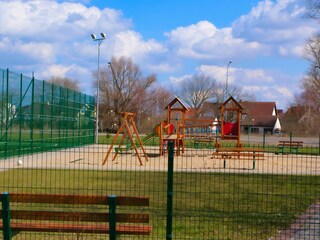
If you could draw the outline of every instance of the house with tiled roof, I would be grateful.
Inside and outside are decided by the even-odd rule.
[[[273,133],[276,131],[281,130],[281,123],[279,119],[278,112],[279,112],[276,107],[276,102],[242,102],[240,103],[244,110],[242,115],[241,128],[242,132],[259,133],[268,132]]]

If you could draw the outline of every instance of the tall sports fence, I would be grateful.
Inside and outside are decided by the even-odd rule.
[[[95,113],[95,102],[94,97],[43,81],[37,80],[33,77],[29,77],[6,70],[0,69],[0,158],[6,158],[13,155],[21,155],[25,154],[84,145],[93,143],[94,139]]]
[[[149,216],[148,226],[152,227],[151,233],[145,236],[125,235],[116,235],[117,239],[246,239],[320,239],[320,159],[318,139],[298,139],[304,143],[297,148],[279,146],[279,141],[288,139],[272,137],[272,142],[267,136],[265,141],[245,142],[240,150],[232,151],[234,147],[233,142],[223,142],[221,151],[214,146],[213,142],[190,139],[185,141],[184,153],[176,157],[174,149],[163,148],[163,154],[159,150],[159,139],[155,137],[146,139],[142,137],[147,155],[143,154],[141,147],[137,148],[143,164],[141,167],[137,154],[132,148],[130,139],[125,138],[121,148],[118,145],[120,140],[112,147],[109,158],[105,159],[113,136],[100,135],[99,144],[80,146],[30,155],[16,156],[9,157],[5,160],[0,161],[0,192],[19,193],[44,193],[64,195],[106,196],[110,195],[140,197],[146,197],[150,201],[149,206],[133,207],[133,213],[142,213]],[[109,239],[109,234],[65,233],[35,233],[21,230],[13,239]],[[69,212],[83,211],[88,212],[95,210],[108,214],[108,208],[88,203],[85,207],[78,204],[69,206]],[[58,204],[52,205],[41,204],[41,210],[55,211],[66,208]],[[127,207],[120,206],[115,209],[119,212],[125,211]],[[34,204],[28,204],[28,210],[38,207]],[[124,224],[117,221],[117,225]],[[296,140],[293,136],[292,141]]]

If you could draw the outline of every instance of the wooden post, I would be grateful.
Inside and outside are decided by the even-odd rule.
[[[237,134],[237,147],[241,147],[240,140],[240,135],[241,119],[241,113],[239,109],[237,111],[237,129],[238,127],[237,131],[238,129]]]
[[[109,238],[111,240],[116,240],[116,195],[110,195],[109,198],[109,229],[110,227]]]
[[[174,142],[169,142],[168,145],[168,169],[167,188],[167,203],[166,230],[166,239],[168,240],[173,239],[172,231],[173,211],[173,184],[174,164]]]
[[[7,192],[3,192],[2,195],[2,211],[3,229],[3,239],[6,240],[11,240],[12,236],[12,234],[10,224],[10,214],[9,197],[9,193]]]

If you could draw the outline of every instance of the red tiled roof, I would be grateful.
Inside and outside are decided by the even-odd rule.
[[[242,105],[244,109],[244,113],[246,113],[251,116],[257,117],[258,116],[272,116],[274,108],[276,111],[276,103],[274,102],[241,102],[240,104]]]
[[[274,102],[242,102],[241,105],[243,106],[244,110],[244,114],[245,114],[242,120],[242,124],[245,125],[263,126],[268,127],[273,127],[275,124],[277,120],[277,115],[271,115],[273,114],[277,114],[276,103]]]

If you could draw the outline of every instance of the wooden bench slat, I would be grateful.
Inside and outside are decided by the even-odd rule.
[[[288,147],[290,148],[290,153],[292,153],[292,149],[295,150],[296,154],[298,154],[299,147],[303,147],[303,142],[301,141],[294,141],[290,140],[288,141],[279,141],[278,146],[278,148],[282,150],[282,154],[285,154],[285,148]]]
[[[219,159],[224,161],[224,168],[226,168],[227,160],[235,160],[242,161],[244,160],[253,161],[253,169],[255,169],[256,163],[256,161],[260,160],[264,160],[264,150],[262,149],[254,149],[234,148],[219,148],[214,152],[213,153],[211,159]]]
[[[50,211],[37,211],[15,210],[10,211],[12,219],[27,220],[37,220],[37,221],[41,220],[62,221],[68,221],[73,222],[71,221],[92,222],[105,222],[109,221],[109,213],[85,212],[72,212]],[[149,215],[140,213],[116,213],[117,222],[143,223],[149,223]],[[2,214],[0,211],[0,216],[2,219]]]
[[[108,201],[108,196],[83,195],[72,195],[50,194],[40,194],[18,193],[10,193],[10,202],[31,203],[49,203],[60,204],[58,203],[65,204],[92,204],[105,205]]]
[[[71,224],[59,223],[43,223],[21,222],[14,222],[10,224],[13,231],[20,231],[43,232],[54,232],[77,233],[87,233],[104,234],[108,234],[110,230],[108,224],[77,224],[69,223]],[[152,230],[152,226],[144,226],[122,225],[117,225],[116,230],[117,234],[145,235],[149,235]],[[0,228],[2,230],[2,225],[1,223]]]
[[[248,157],[255,157],[259,158],[260,157],[264,157],[264,154],[262,153],[255,153],[245,152],[241,153],[233,152],[214,152],[213,155],[220,156],[228,156],[243,157],[241,156]]]
[[[38,194],[8,193],[0,194],[2,199],[7,199],[10,204],[10,227],[15,234],[21,231],[40,232],[58,232],[108,234],[115,234],[110,229],[115,225],[117,234],[144,235],[148,235],[152,232],[152,227],[148,225],[149,221],[149,214],[140,213],[142,209],[138,209],[138,206],[149,206],[149,198],[143,197],[137,197],[117,196],[113,195],[107,196],[83,195]],[[4,229],[3,235],[8,231],[8,226],[4,227],[0,222],[0,229]],[[104,205],[97,209],[94,205]],[[134,206],[131,210],[127,206]],[[115,208],[119,211],[110,210]],[[77,205],[76,209],[73,205]],[[0,217],[2,218],[1,210]],[[47,210],[41,210],[46,208]],[[51,212],[49,209],[53,209]]]
[[[255,152],[253,153],[258,152],[265,152],[265,150],[264,149],[256,148],[239,148],[235,147],[237,148],[219,148],[215,151],[218,152]]]
[[[117,206],[123,205],[128,206],[149,206],[149,198],[143,197],[131,197],[121,196],[117,196],[116,202]]]
[[[243,157],[241,158],[218,158],[221,160],[230,160],[245,161],[263,161],[266,159],[262,158],[255,158],[255,159],[247,157]],[[215,159],[213,156],[212,159]]]
[[[84,195],[71,195],[49,194],[42,194],[14,193],[10,193],[10,202],[36,203],[48,203],[59,204],[57,203],[66,204],[86,204],[105,205],[109,204],[108,196]],[[149,206],[149,198],[141,197],[137,197],[117,196],[116,203],[117,205],[136,206]]]
[[[296,147],[301,147],[304,145],[294,144],[289,144],[286,143],[282,144],[278,144],[278,146],[282,146],[280,147],[285,146],[291,147],[289,146]]]
[[[279,141],[278,147],[279,146],[303,146],[303,142],[301,141]]]
[[[264,161],[265,159],[261,157],[262,158],[255,158],[255,159],[248,157],[244,157],[238,158],[234,157],[226,158],[220,157],[222,158],[211,157],[211,159],[227,160],[243,161],[245,160],[252,161]]]

